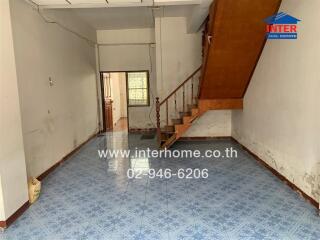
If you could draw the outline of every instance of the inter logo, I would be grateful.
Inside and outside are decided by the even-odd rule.
[[[264,20],[267,24],[266,29],[266,35],[267,39],[297,39],[297,25],[300,20],[287,14],[288,13],[281,12],[277,14],[269,17]]]

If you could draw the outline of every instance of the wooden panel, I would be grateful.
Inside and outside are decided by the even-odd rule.
[[[282,0],[261,0],[257,1],[247,0],[216,0],[210,11],[211,18],[208,29],[208,35],[212,35],[211,44],[205,47],[205,55],[200,92],[200,99],[207,99],[238,98],[243,98],[251,77],[266,41],[265,34],[266,25],[263,20],[277,12]]]
[[[233,109],[243,109],[243,99],[200,99],[198,104],[200,113],[201,114],[209,110],[214,110]]]
[[[106,99],[105,102],[105,122],[106,120],[105,125],[106,131],[112,131],[113,129],[113,114],[112,103],[113,103],[111,99]]]

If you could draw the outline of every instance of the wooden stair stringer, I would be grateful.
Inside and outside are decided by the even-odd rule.
[[[177,139],[176,138],[176,133],[175,133],[161,145],[161,149],[169,148],[169,147],[175,143]]]

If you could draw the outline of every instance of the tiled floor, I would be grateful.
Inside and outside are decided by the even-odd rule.
[[[316,214],[316,209],[306,202],[243,151],[239,149],[238,158],[230,159],[147,159],[149,160],[119,158],[103,160],[98,157],[97,150],[105,147],[117,149],[155,147],[155,140],[140,140],[140,135],[132,135],[128,138],[126,133],[116,132],[94,139],[43,181],[43,188],[40,199],[16,222],[0,236],[0,239],[18,240],[48,239],[52,240],[69,239],[75,240],[86,239],[104,239],[108,240],[119,239],[153,239],[186,239],[211,239],[320,239],[320,219]],[[141,167],[149,165],[150,169],[170,168],[174,171],[180,168],[207,168],[209,172],[209,179],[179,179],[175,177],[168,180],[143,178],[129,181],[126,174],[128,168],[137,166]],[[181,142],[174,145],[176,149],[190,148],[208,149],[223,149],[231,146],[238,148],[235,143],[225,140],[208,142]]]

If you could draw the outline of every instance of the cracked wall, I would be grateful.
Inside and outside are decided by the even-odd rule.
[[[280,10],[302,20],[298,26],[298,40],[275,40],[267,42],[244,99],[244,110],[233,111],[232,118],[232,136],[244,145],[319,203],[320,158],[319,145],[320,121],[319,94],[320,88],[320,67],[320,46],[318,40],[320,36],[320,26],[316,24],[320,7],[320,2],[316,0],[306,2],[297,0],[283,0]]]
[[[12,0],[10,4],[13,29],[13,39],[17,69],[19,95],[21,110],[23,136],[28,176],[38,176],[48,169],[86,140],[98,130],[98,123],[95,54],[94,46],[90,45],[84,40],[54,24],[47,24],[31,6],[24,1]],[[60,21],[69,27],[93,40],[96,38],[96,32],[73,16],[63,12],[54,10],[47,10],[43,13],[53,19]],[[53,81],[50,84],[49,78]]]

